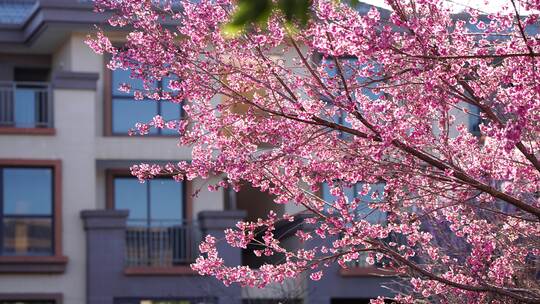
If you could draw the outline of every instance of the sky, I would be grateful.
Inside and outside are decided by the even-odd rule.
[[[467,6],[479,9],[487,13],[491,13],[495,12],[500,9],[504,5],[510,6],[511,4],[510,0],[446,0],[449,4],[455,7],[456,13],[462,10]],[[384,0],[361,0],[363,2],[385,8],[390,8],[386,5]],[[520,12],[525,14],[525,11]]]

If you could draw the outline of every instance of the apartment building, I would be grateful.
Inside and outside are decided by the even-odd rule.
[[[391,291],[383,286],[398,279],[378,277],[378,269],[359,262],[346,272],[333,265],[320,282],[314,282],[303,278],[261,290],[226,286],[213,278],[197,276],[188,266],[197,255],[197,243],[204,234],[223,235],[223,229],[232,226],[240,219],[257,219],[272,209],[279,213],[297,213],[294,205],[274,205],[270,197],[253,189],[243,189],[240,193],[206,192],[207,181],[197,180],[181,183],[159,178],[143,184],[129,175],[129,166],[140,162],[164,163],[190,159],[190,148],[179,147],[174,133],[159,131],[143,137],[129,137],[126,132],[135,122],[149,120],[153,115],[160,114],[169,119],[182,117],[182,107],[176,104],[147,102],[131,102],[131,97],[116,90],[120,82],[128,82],[138,85],[125,70],[109,71],[105,66],[106,59],[90,50],[84,43],[85,35],[93,29],[93,24],[103,24],[104,17],[93,13],[90,2],[78,0],[0,0],[0,304],[124,304],[253,303],[363,303],[379,295],[390,295]],[[220,244],[221,251],[227,263],[256,265],[257,261],[247,252]],[[123,33],[113,33],[120,43]],[[286,224],[277,229],[291,230]]]

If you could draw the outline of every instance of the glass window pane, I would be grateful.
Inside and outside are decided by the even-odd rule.
[[[129,210],[128,224],[133,225],[139,225],[146,226],[148,214],[147,209],[147,183],[141,183],[135,178],[125,177],[119,177],[114,179],[114,199],[115,209],[124,209]]]
[[[161,114],[165,121],[173,120],[177,120],[180,119],[181,115],[181,105],[179,104],[173,103],[171,102],[161,101]],[[162,129],[162,134],[169,134],[174,135],[178,134],[177,130],[167,129]]]
[[[36,113],[36,92],[32,89],[17,88],[14,93],[15,103],[14,118],[16,127],[33,128],[35,127]]]
[[[334,196],[330,194],[330,188],[328,184],[326,183],[325,182],[322,186],[322,197],[324,201],[330,202],[330,201],[335,199],[335,197]]]
[[[169,85],[171,80],[178,80],[178,77],[174,76],[172,77],[166,77],[162,78],[162,90],[166,92],[170,92],[174,94],[174,93],[178,91],[172,90],[169,87]]]
[[[353,187],[345,187],[344,186],[343,191],[349,202],[351,202],[356,196],[355,192],[355,188]]]
[[[52,169],[48,168],[3,168],[3,211],[5,215],[52,215],[53,188],[52,175]]]
[[[357,194],[361,201],[359,205],[357,210],[357,214],[359,218],[364,219],[371,223],[384,223],[386,220],[386,212],[380,211],[377,209],[368,208],[370,203],[374,203],[381,202],[383,198],[385,183],[377,183],[373,184],[369,184],[370,188],[368,194],[364,195]],[[356,186],[357,192],[362,192],[362,188],[367,184],[364,183],[358,183]]]
[[[130,70],[117,69],[112,71],[112,96],[133,96],[133,90],[143,90],[143,81],[139,79],[134,79],[130,78],[131,72]],[[131,84],[131,89],[130,93],[126,93],[118,90],[119,86],[124,83]]]
[[[183,190],[182,188],[183,184],[170,179],[155,179],[150,181],[150,194],[151,214],[152,220],[156,224],[167,225],[172,224],[170,225],[178,224],[183,217]]]
[[[53,250],[52,244],[53,238],[52,218],[5,218],[3,220],[3,255],[22,255],[26,256],[43,255],[53,255]]]
[[[112,120],[113,120],[112,125],[113,133],[122,134],[127,134],[129,130],[134,128],[137,122],[142,122],[146,123],[151,121],[154,116],[157,115],[157,111],[158,107],[157,102],[151,100],[137,101],[130,99],[113,99]],[[150,134],[156,134],[158,130],[154,129],[150,129]]]

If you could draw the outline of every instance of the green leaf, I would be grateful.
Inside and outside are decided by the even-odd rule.
[[[271,0],[238,0],[238,6],[232,17],[231,21],[222,28],[222,31],[227,35],[236,35],[245,29],[246,26],[255,23],[264,26],[270,15],[272,11],[272,4]]]
[[[297,21],[302,25],[306,25],[309,18],[309,6],[311,5],[310,0],[278,0],[278,7],[285,17],[286,21],[290,23]]]

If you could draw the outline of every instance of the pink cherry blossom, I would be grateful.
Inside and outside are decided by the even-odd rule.
[[[178,129],[180,145],[192,147],[191,161],[163,166],[147,164],[134,165],[131,172],[142,181],[165,174],[179,180],[223,176],[223,180],[209,188],[228,187],[238,192],[245,183],[273,196],[276,204],[293,204],[305,210],[293,218],[270,212],[266,218],[240,222],[225,232],[225,242],[241,249],[257,243],[256,256],[280,254],[286,258],[280,264],[266,264],[256,269],[225,264],[216,247],[217,240],[209,235],[200,246],[201,255],[191,267],[202,275],[212,275],[227,284],[262,287],[308,272],[312,280],[318,280],[333,261],[346,268],[350,261],[362,260],[407,278],[410,289],[394,298],[401,303],[428,302],[453,303],[531,303],[540,301],[537,273],[540,242],[540,86],[538,73],[540,53],[539,1],[512,0],[491,16],[471,8],[456,15],[444,0],[387,0],[391,12],[372,8],[364,14],[346,5],[347,1],[313,0],[310,8],[313,16],[306,27],[294,33],[278,13],[271,16],[266,27],[255,26],[234,38],[221,32],[236,7],[236,1],[224,0],[178,1],[178,6],[158,7],[159,1],[141,0],[95,0],[98,12],[112,11],[109,24],[128,31],[124,48],[114,48],[102,30],[86,42],[95,52],[111,54],[110,68],[131,69],[133,77],[143,80],[144,90],[132,90],[136,100],[183,102],[184,117],[178,121],[165,121],[161,116],[135,125],[138,135],[148,135],[150,128]],[[290,252],[275,233],[278,222],[304,220],[294,237],[306,245]],[[157,81],[170,79],[167,92],[151,86]],[[518,16],[520,6],[530,11],[527,17]],[[384,191],[372,192],[382,183]]]

